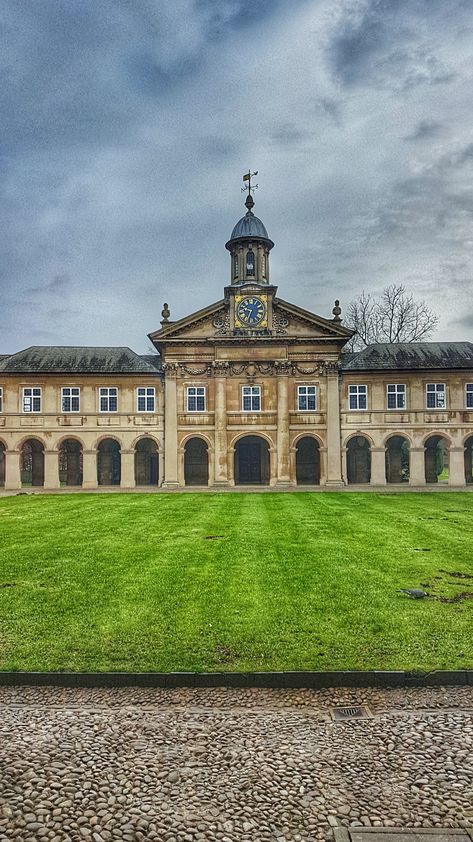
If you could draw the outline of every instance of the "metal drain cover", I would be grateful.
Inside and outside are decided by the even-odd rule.
[[[365,719],[372,718],[372,714],[369,708],[365,705],[351,705],[353,706],[339,707],[334,707],[330,709],[331,715],[334,721],[345,721],[355,719]]]

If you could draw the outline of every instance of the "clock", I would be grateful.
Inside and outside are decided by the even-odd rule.
[[[235,322],[236,326],[254,327],[259,326],[263,323],[267,325],[267,310],[265,301],[262,298],[255,296],[242,297],[235,301],[236,306],[235,315]]]

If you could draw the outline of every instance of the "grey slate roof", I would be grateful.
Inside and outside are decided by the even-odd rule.
[[[432,342],[426,343],[379,343],[371,345],[357,353],[342,355],[342,371],[374,371],[456,369],[473,369],[473,344],[469,342],[452,342],[438,343]]]
[[[148,356],[140,356],[127,347],[36,346],[32,346],[15,354],[0,359],[0,373],[11,374],[45,374],[50,373],[87,374],[157,374],[157,363],[151,364],[148,360]],[[160,357],[152,358],[160,362]]]

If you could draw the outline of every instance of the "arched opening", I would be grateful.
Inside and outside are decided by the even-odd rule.
[[[188,440],[185,445],[184,460],[184,476],[186,485],[208,485],[209,472],[208,465],[208,446],[205,440],[195,437]]]
[[[22,486],[44,486],[44,449],[42,443],[35,439],[28,439],[22,446],[20,453],[20,468],[21,482]]]
[[[159,470],[159,458],[157,446],[153,440],[148,438],[143,438],[136,443],[135,452],[135,481],[137,486],[154,486],[158,484]]]
[[[449,447],[448,442],[442,435],[435,435],[428,438],[425,443],[425,477],[426,483],[448,482],[449,474]]]
[[[467,484],[473,484],[473,436],[470,436],[465,442],[464,462],[465,464],[465,480]]]
[[[371,454],[369,441],[363,436],[356,436],[348,441],[347,452],[347,480],[349,484],[366,484],[370,482],[371,476]]]
[[[5,486],[5,453],[6,449],[4,444],[0,441],[0,487]]]
[[[267,441],[261,437],[250,435],[242,438],[237,442],[235,449],[235,458],[234,469],[235,483],[238,485],[248,485],[269,484],[270,474],[269,447]]]
[[[385,457],[386,471],[386,479],[387,483],[401,483],[409,481],[409,442],[404,436],[391,436],[386,443],[386,453]]]
[[[83,466],[82,447],[79,441],[72,439],[67,439],[61,443],[59,450],[59,478],[61,486],[81,486],[83,478]]]
[[[249,250],[246,256],[246,276],[255,276],[255,255],[253,251]]]
[[[99,444],[97,450],[97,477],[98,485],[119,485],[121,477],[121,460],[120,447],[117,441],[113,439],[104,439]]]
[[[298,485],[309,485],[320,484],[320,451],[318,441],[312,437],[308,436],[302,438],[297,441],[296,450],[296,480]]]

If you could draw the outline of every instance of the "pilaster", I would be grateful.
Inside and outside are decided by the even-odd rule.
[[[214,470],[214,485],[228,485],[228,466],[227,443],[226,416],[226,388],[227,384],[225,375],[228,369],[228,363],[215,361],[213,365],[215,370],[215,415],[214,419],[215,429]]]
[[[282,361],[277,367],[277,391],[278,395],[277,412],[277,449],[276,453],[277,463],[277,469],[276,473],[277,479],[276,485],[288,486],[291,482],[290,469],[289,436],[289,383],[290,363]]]
[[[178,486],[178,462],[177,429],[177,363],[164,363],[163,368],[165,376],[164,437],[164,476],[163,487],[168,488],[174,488]]]
[[[422,486],[426,484],[425,469],[425,447],[411,447],[409,453],[409,484],[412,486]]]
[[[133,488],[136,486],[135,475],[135,450],[127,450],[121,449],[121,456],[120,486],[123,488]]]
[[[57,489],[60,487],[59,476],[59,456],[58,451],[52,450],[44,450],[44,488],[51,489]]]
[[[334,362],[325,363],[325,368],[327,380],[327,476],[326,486],[340,486],[344,485],[341,469],[341,439],[339,385],[338,363]]]
[[[371,447],[371,473],[370,484],[378,486],[381,485],[386,485],[386,468],[385,464],[386,456],[386,452],[384,447]]]
[[[21,488],[20,461],[20,452],[16,450],[5,450],[5,489],[15,490]]]
[[[462,445],[461,447],[450,447],[449,452],[449,484],[453,486],[466,486],[465,467],[465,462],[464,455],[465,449]]]
[[[98,484],[97,477],[97,452],[94,450],[84,450],[82,455],[83,457],[83,477],[82,488],[97,488]]]

